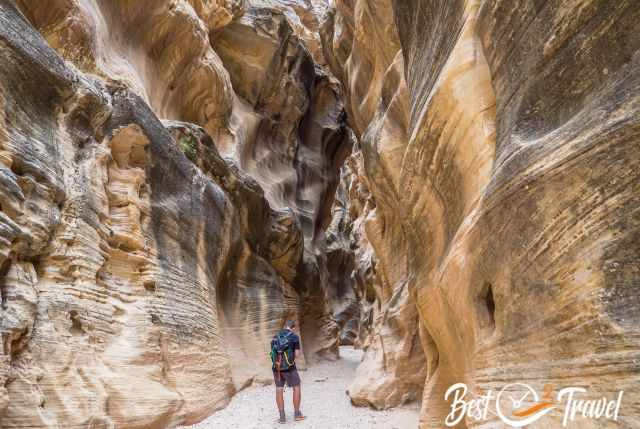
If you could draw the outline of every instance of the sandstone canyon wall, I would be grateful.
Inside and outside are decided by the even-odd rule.
[[[421,428],[440,428],[449,409],[443,393],[452,383],[466,382],[474,394],[522,381],[541,391],[544,384],[586,386],[594,398],[626,390],[619,427],[640,427],[638,419],[640,270],[639,164],[640,98],[640,11],[632,0],[507,1],[503,0],[65,0],[0,0],[0,399],[0,428],[160,428],[195,422],[227,404],[237,389],[269,377],[265,351],[270,337],[286,317],[300,320],[305,359],[336,358],[341,341],[366,350],[348,394],[355,405],[386,408],[421,399]],[[459,427],[503,427],[496,419],[482,423],[466,420]],[[560,416],[554,413],[531,427],[557,427]]]
[[[640,234],[638,147],[640,124],[640,38],[634,29],[640,14],[634,1],[536,1],[337,0],[322,30],[326,61],[345,86],[347,113],[362,150],[348,161],[354,219],[365,242],[359,249],[358,268],[376,277],[361,290],[373,289],[365,302],[373,303],[366,333],[368,350],[350,391],[353,400],[384,407],[391,397],[385,381],[397,387],[396,373],[404,380],[414,374],[420,358],[413,348],[418,339],[424,351],[426,373],[420,427],[442,427],[450,407],[444,400],[444,391],[455,382],[465,382],[476,395],[512,382],[527,382],[541,393],[544,384],[588,387],[591,397],[616,397],[619,390],[626,391],[620,422],[581,422],[582,427],[639,427],[636,386],[639,380],[640,327],[638,323]],[[562,414],[555,412],[530,427],[561,427]],[[460,427],[505,427],[494,415],[489,422],[462,421]],[[415,390],[410,384],[403,393],[408,396]]]
[[[338,326],[331,313],[325,238],[341,164],[353,145],[345,120],[339,83],[316,65],[313,54],[321,58],[318,34],[304,25],[317,26],[312,3],[297,5],[242,1],[125,1],[58,0],[54,1],[0,1],[0,122],[2,235],[0,334],[0,428],[29,427],[159,428],[197,421],[227,404],[233,393],[254,380],[269,379],[267,351],[269,339],[287,317],[301,320],[306,358],[337,356]]]

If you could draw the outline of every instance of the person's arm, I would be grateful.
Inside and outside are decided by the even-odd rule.
[[[299,339],[295,342],[294,346],[294,350],[295,358],[297,359],[301,354],[300,344]]]

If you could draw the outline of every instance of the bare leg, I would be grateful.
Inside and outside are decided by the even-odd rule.
[[[298,414],[300,410],[301,396],[301,387],[302,386],[298,385],[293,387],[293,401],[294,409],[296,413],[296,415]]]
[[[276,387],[276,400],[277,406],[279,411],[283,412],[284,410],[284,405],[283,388]]]

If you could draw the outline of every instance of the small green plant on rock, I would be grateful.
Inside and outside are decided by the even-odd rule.
[[[192,136],[184,135],[179,138],[179,144],[183,152],[191,159],[195,159],[197,155],[197,143],[196,139]]]

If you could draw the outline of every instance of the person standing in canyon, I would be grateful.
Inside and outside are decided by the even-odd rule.
[[[300,412],[301,392],[301,381],[294,360],[300,356],[300,340],[298,335],[294,332],[296,328],[296,324],[294,320],[287,320],[283,329],[276,334],[271,342],[271,352],[272,368],[276,389],[276,402],[279,412],[279,423],[283,424],[286,423],[286,417],[284,409],[284,390],[285,384],[293,388],[294,417],[296,421],[304,420],[305,416]]]

